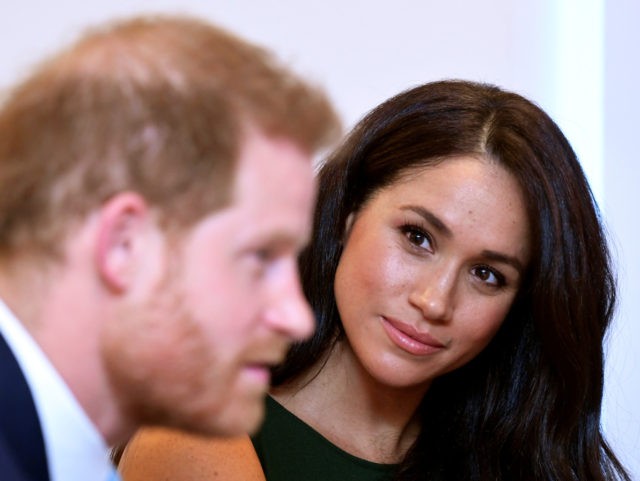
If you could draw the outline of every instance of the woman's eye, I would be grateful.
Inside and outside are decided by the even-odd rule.
[[[410,226],[406,226],[402,229],[405,235],[411,244],[424,249],[431,249],[431,242],[430,238],[426,233],[419,229],[415,227]]]
[[[478,266],[474,267],[472,271],[475,276],[485,283],[493,286],[500,287],[505,284],[505,278],[499,273],[495,271],[491,268],[487,266]]]

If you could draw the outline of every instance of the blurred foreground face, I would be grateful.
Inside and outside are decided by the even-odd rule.
[[[263,399],[270,382],[269,367],[282,361],[290,342],[308,337],[313,331],[312,314],[302,294],[297,269],[297,255],[308,239],[315,193],[315,182],[310,157],[287,140],[268,138],[253,130],[245,140],[237,167],[233,202],[203,219],[171,245],[159,229],[158,266],[148,266],[155,277],[134,312],[123,313],[124,320],[107,331],[104,348],[109,371],[126,413],[135,421],[149,424],[162,423],[212,434],[236,434],[256,429],[263,417]]]
[[[347,355],[378,384],[423,392],[435,378],[462,366],[484,349],[501,325],[519,289],[529,258],[529,224],[521,189],[511,174],[495,163],[471,157],[447,159],[439,165],[410,172],[393,184],[377,192],[352,219],[335,279],[336,300],[348,342]]]

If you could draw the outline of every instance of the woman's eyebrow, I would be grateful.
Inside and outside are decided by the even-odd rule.
[[[482,256],[490,260],[510,265],[518,271],[522,275],[524,271],[524,267],[518,258],[502,253],[494,251],[488,250],[482,251]]]
[[[402,210],[408,210],[413,212],[417,214],[430,224],[437,230],[446,237],[450,238],[453,237],[453,233],[440,218],[430,211],[421,206],[413,205],[406,205],[399,208]]]

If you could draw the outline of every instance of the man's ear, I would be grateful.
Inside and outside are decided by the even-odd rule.
[[[144,252],[145,236],[152,221],[149,207],[145,199],[138,194],[131,192],[124,192],[116,195],[110,199],[103,205],[99,214],[96,248],[96,265],[99,277],[111,291],[119,293],[126,291],[130,286],[136,271],[137,259]]]

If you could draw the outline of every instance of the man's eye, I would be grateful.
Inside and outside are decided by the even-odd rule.
[[[258,249],[254,252],[258,260],[263,263],[267,263],[271,261],[274,257],[274,253],[269,249],[267,248],[263,248],[265,249]]]

